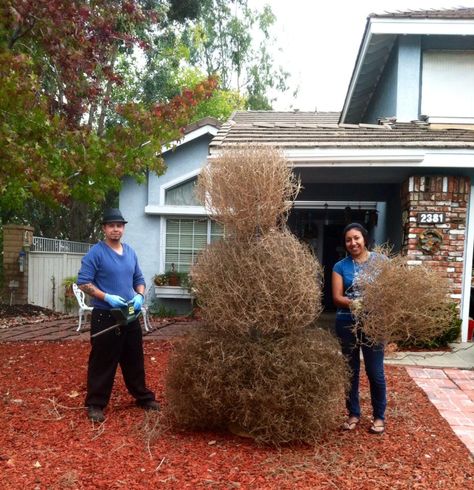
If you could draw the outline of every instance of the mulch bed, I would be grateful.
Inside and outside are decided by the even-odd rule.
[[[369,435],[369,403],[366,379],[362,380],[362,402],[365,414],[359,427],[353,432],[335,431],[314,447],[299,445],[277,449],[257,446],[250,440],[226,433],[206,432],[197,433],[181,432],[168,428],[159,415],[146,413],[135,407],[118,374],[105,424],[94,424],[88,421],[82,406],[85,390],[86,367],[89,347],[87,342],[0,344],[0,489],[91,489],[206,488],[277,489],[461,489],[474,488],[474,467],[470,454],[403,368],[387,367],[389,398],[386,433],[382,436]],[[147,373],[150,386],[156,391],[159,400],[163,402],[163,380],[170,347],[170,343],[149,341],[145,344]]]

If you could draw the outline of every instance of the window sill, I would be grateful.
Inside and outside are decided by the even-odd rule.
[[[457,125],[462,127],[468,125],[474,125],[474,117],[459,117],[437,116],[427,116],[427,122],[433,125],[438,125],[436,124],[445,125]]]
[[[156,297],[161,298],[189,299],[193,298],[193,296],[189,289],[179,286],[155,286],[155,293]]]
[[[180,216],[208,216],[206,210],[204,206],[188,206],[166,205],[147,205],[145,208],[145,214],[150,215]]]

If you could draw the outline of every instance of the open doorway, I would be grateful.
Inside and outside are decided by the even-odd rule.
[[[335,311],[331,290],[331,275],[334,264],[346,255],[342,240],[342,232],[347,223],[356,222],[360,223],[368,229],[369,236],[373,236],[373,230],[377,223],[377,213],[375,209],[352,209],[348,206],[333,209],[328,206],[321,209],[301,208],[293,208],[289,216],[288,225],[293,234],[300,240],[308,244],[323,267],[324,280],[323,291],[323,300],[324,311],[328,312]]]

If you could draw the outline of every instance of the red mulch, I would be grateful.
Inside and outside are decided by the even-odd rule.
[[[4,344],[0,348],[0,489],[92,489],[206,488],[275,489],[461,489],[474,488],[474,467],[470,454],[403,368],[387,367],[389,398],[386,433],[382,436],[368,435],[369,417],[367,382],[362,379],[362,401],[365,414],[359,428],[352,432],[335,431],[314,447],[295,446],[276,449],[256,446],[253,441],[229,434],[210,432],[194,433],[165,430],[153,440],[144,436],[143,431],[146,414],[134,406],[118,374],[105,424],[100,425],[89,422],[82,407],[85,389],[86,366],[89,346],[87,342]],[[150,341],[145,344],[148,381],[162,402],[163,380],[170,344]]]

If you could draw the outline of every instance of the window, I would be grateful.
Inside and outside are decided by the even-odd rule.
[[[425,115],[431,118],[474,118],[474,51],[434,51],[428,50],[423,53],[421,114]]]
[[[192,179],[187,181],[179,184],[166,190],[165,195],[165,205],[173,205],[194,206],[198,206],[202,204],[196,199],[194,190],[197,181],[197,177]]]
[[[165,270],[170,271],[173,263],[176,271],[181,272],[189,272],[191,266],[195,261],[198,254],[210,243],[223,237],[223,228],[218,224],[206,218],[168,218],[166,222]]]

